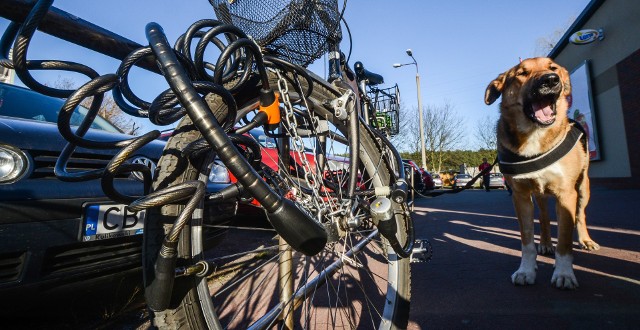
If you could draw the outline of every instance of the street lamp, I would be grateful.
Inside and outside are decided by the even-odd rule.
[[[416,69],[416,76],[417,96],[418,104],[419,124],[419,128],[421,147],[422,167],[426,169],[426,153],[424,136],[423,119],[423,114],[421,101],[420,82],[420,78],[418,68],[418,64],[414,57],[413,57],[411,49],[406,50],[407,55],[411,57],[413,61],[412,63],[398,64],[400,63],[393,64],[393,68],[397,68],[408,65],[415,65]]]

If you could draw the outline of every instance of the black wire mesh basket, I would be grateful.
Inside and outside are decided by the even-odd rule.
[[[397,84],[393,86],[385,89],[371,88],[367,93],[371,103],[372,108],[375,112],[375,120],[373,123],[374,126],[388,135],[393,136],[399,134],[399,122],[400,100],[400,92]]]
[[[214,9],[217,18],[225,23],[237,26],[250,36],[264,49],[265,53],[277,56],[285,60],[304,66],[308,65],[328,52],[328,45],[337,43],[341,40],[340,17],[337,0],[272,0],[268,1],[256,0],[209,0]]]

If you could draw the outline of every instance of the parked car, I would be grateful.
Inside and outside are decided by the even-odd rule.
[[[254,138],[259,144],[261,148],[261,159],[263,164],[275,171],[279,171],[277,142],[275,138],[267,136],[262,128],[253,128],[246,135]],[[326,159],[328,168],[324,174],[325,178],[339,176],[345,176],[348,172],[349,159],[345,157],[327,155]],[[265,215],[258,201],[247,195],[241,197],[237,212],[240,216],[249,215]],[[291,158],[293,161],[289,171],[298,171],[302,170],[301,163],[302,165],[301,157],[297,152],[291,151]],[[312,171],[315,171],[316,167],[315,154],[310,150],[304,152],[304,156]],[[166,141],[171,137],[172,130],[163,131],[159,139]],[[230,177],[230,182],[238,182],[231,172],[226,173]],[[342,179],[344,185],[348,184],[348,180]]]
[[[262,128],[254,128],[248,132],[261,146],[262,163],[275,171],[279,170],[277,142],[275,138],[267,136]],[[343,183],[345,190],[348,180],[344,177],[348,175],[349,165],[349,158],[332,155],[327,155],[326,160],[326,169],[323,174],[325,179],[343,177],[339,181]],[[291,151],[290,153],[292,161],[290,171],[302,171],[302,158],[297,152]],[[312,172],[316,170],[316,162],[315,155],[310,149],[303,153]],[[248,208],[241,204],[238,212],[242,214],[252,213],[257,210]],[[251,200],[248,206],[260,206],[257,201]],[[235,180],[232,175],[232,181]]]
[[[418,192],[422,192],[426,190],[424,182],[422,179],[422,174],[419,167],[411,160],[402,159],[403,163],[404,163],[406,180],[410,188],[414,189]]]
[[[415,186],[415,190],[421,193],[426,192],[435,188],[435,186],[432,175],[425,169],[418,166],[414,161],[406,159],[402,159],[405,166],[405,173],[407,181],[410,185],[412,181]]]
[[[425,169],[421,167],[422,173],[422,179],[425,186],[425,190],[422,192],[426,192],[426,191],[435,189],[435,182],[433,178],[432,174]]]
[[[455,189],[455,188],[464,187],[468,182],[472,180],[472,176],[468,174],[464,173],[459,173],[455,175],[454,175],[452,188]],[[479,186],[478,182],[477,180],[471,188],[476,188]]]
[[[141,269],[141,234],[143,230],[144,211],[130,214],[122,205],[108,201],[101,188],[100,179],[81,182],[62,182],[54,174],[54,165],[66,142],[59,133],[55,122],[64,100],[48,97],[24,88],[0,83],[0,211],[0,294],[4,297],[14,294],[25,295],[30,290],[59,287],[67,284],[112,278]],[[102,168],[110,161],[117,150],[77,148],[67,165],[70,171]],[[97,118],[85,137],[98,141],[113,141],[131,138],[103,118]],[[154,168],[167,142],[153,141],[137,151],[128,161],[142,163]],[[121,173],[115,180],[116,189],[126,195],[142,195],[143,187],[139,173]],[[219,214],[234,212],[236,205],[224,205],[211,210],[205,209],[205,217],[213,217]],[[89,110],[79,106],[72,115],[72,125],[78,125]],[[228,182],[208,185],[210,191],[227,186]]]
[[[438,189],[442,188],[443,184],[443,183],[442,179],[438,173],[432,175],[434,184],[434,188],[437,189]]]
[[[503,173],[491,173],[490,176],[489,188],[504,189],[506,189]],[[484,183],[482,181],[480,186],[484,187]]]

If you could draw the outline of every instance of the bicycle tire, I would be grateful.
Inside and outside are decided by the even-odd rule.
[[[332,328],[331,324],[325,324],[327,319],[334,322],[333,327],[397,329],[407,328],[410,294],[409,259],[399,259],[384,239],[374,236],[361,252],[351,257],[340,256],[340,261],[353,264],[346,265],[323,285],[322,298],[315,293],[302,302],[292,318],[295,328]],[[239,266],[224,275],[217,271],[209,279],[190,276],[176,279],[169,310],[154,313],[154,325],[159,328],[190,329],[246,328],[257,320],[258,306],[266,303],[277,304],[273,297],[280,296],[273,282],[281,284],[288,281],[278,280],[278,274],[261,276],[264,268],[292,264],[292,278],[319,274],[317,262],[321,255],[307,258],[293,251],[292,258],[300,259],[301,264],[290,262],[264,262],[253,276],[261,278],[245,278],[243,282],[261,283],[259,298],[254,294],[241,301],[246,306],[250,302],[252,310],[243,311],[230,300],[231,294],[212,299],[212,283],[223,282],[225,276],[237,279],[246,276],[249,264],[269,255],[258,253],[250,254],[249,260],[237,260]],[[187,145],[201,136],[193,127],[189,118],[185,117],[169,140],[158,166],[158,173],[154,183],[154,189],[191,180],[207,180],[208,159],[196,164],[190,164],[176,155]],[[192,265],[209,253],[218,254],[233,250],[238,241],[236,231],[242,224],[227,230],[227,234],[217,246],[216,252],[206,251],[203,246],[203,232],[207,228],[202,222],[202,202],[191,223],[183,230],[178,248],[179,262]],[[391,178],[390,165],[383,162],[384,158],[373,136],[362,123],[360,129],[360,155],[368,182],[367,187],[389,185]],[[170,205],[150,211],[145,226],[145,271],[152,271],[156,253],[169,225],[180,210],[180,205]],[[405,219],[407,214],[405,205],[393,202],[395,220],[399,229],[397,236],[401,243],[406,242]],[[322,252],[322,258],[328,258],[332,253],[338,255],[337,247],[349,246],[350,241],[363,235],[357,232],[347,234]],[[309,98],[318,102],[336,97],[336,91],[322,83],[314,84],[313,94]],[[224,117],[224,103],[215,100],[208,103],[216,117]],[[255,234],[255,243],[258,247],[269,240],[276,233],[269,233],[268,229],[260,234]],[[322,315],[314,303],[337,307]],[[324,299],[325,292],[337,294],[328,301]],[[358,297],[363,301],[344,302],[340,300]],[[373,274],[373,266],[381,266],[380,274]],[[307,319],[311,316],[324,317],[324,321]],[[365,304],[373,301],[376,297],[376,307]],[[347,271],[358,273],[345,273],[343,269],[350,267]],[[328,119],[333,120],[333,115],[327,114]],[[232,295],[237,295],[240,290],[236,289]],[[247,263],[248,267],[242,267],[242,262]],[[349,292],[342,292],[341,285]],[[300,287],[299,279],[294,286]],[[283,252],[279,250],[277,255],[281,256]]]

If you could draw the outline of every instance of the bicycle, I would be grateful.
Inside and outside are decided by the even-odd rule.
[[[407,188],[400,156],[369,116],[365,96],[366,80],[375,76],[360,73],[361,89],[338,46],[341,36],[338,0],[289,1],[254,4],[209,0],[220,20],[197,20],[171,48],[159,25],[150,22],[145,30],[150,45],[145,47],[93,28],[76,18],[70,20],[52,7],[52,0],[40,0],[33,6],[25,1],[10,0],[18,8],[29,11],[23,24],[10,24],[1,41],[2,65],[13,68],[24,83],[40,93],[68,99],[59,116],[59,129],[69,142],[56,164],[56,175],[62,180],[83,180],[100,178],[110,199],[127,204],[132,211],[146,209],[143,257],[146,305],[154,312],[154,325],[160,328],[312,328],[405,328],[408,321],[410,293],[409,257],[413,247],[413,225],[406,202]],[[110,90],[121,109],[132,116],[147,117],[155,124],[166,125],[179,121],[159,161],[152,185],[148,168],[125,162],[132,151],[160,135],[156,130],[131,140],[100,143],[83,138],[97,111],[103,94]],[[116,73],[101,76],[79,63],[26,60],[26,50],[33,34],[45,17],[49,20],[47,32],[124,60]],[[206,206],[242,196],[254,198],[263,208],[273,229],[246,227],[239,218],[231,226],[205,220]],[[134,64],[160,73],[171,87],[151,102],[139,99],[128,86],[128,72]],[[77,146],[88,148],[122,148],[105,169],[81,173],[66,170],[66,161]],[[76,90],[60,90],[44,86],[31,77],[29,70],[54,68],[82,72],[92,80]],[[127,171],[144,172],[147,189],[144,197],[121,195],[112,185],[116,174]],[[221,160],[238,181],[216,194],[207,194],[204,185],[215,158]],[[246,135],[249,130],[262,125],[267,135],[278,141],[277,169],[263,165],[261,145]],[[94,96],[90,114],[74,133],[69,127],[68,115],[87,96]],[[326,81],[303,67],[329,50],[330,75]],[[205,48],[213,43],[221,52],[215,63],[205,61]],[[78,23],[82,33],[69,33],[63,28]],[[299,47],[301,37],[310,48]],[[7,55],[13,41],[12,61]],[[114,39],[119,49],[108,48]],[[267,25],[266,31],[254,30]]]

